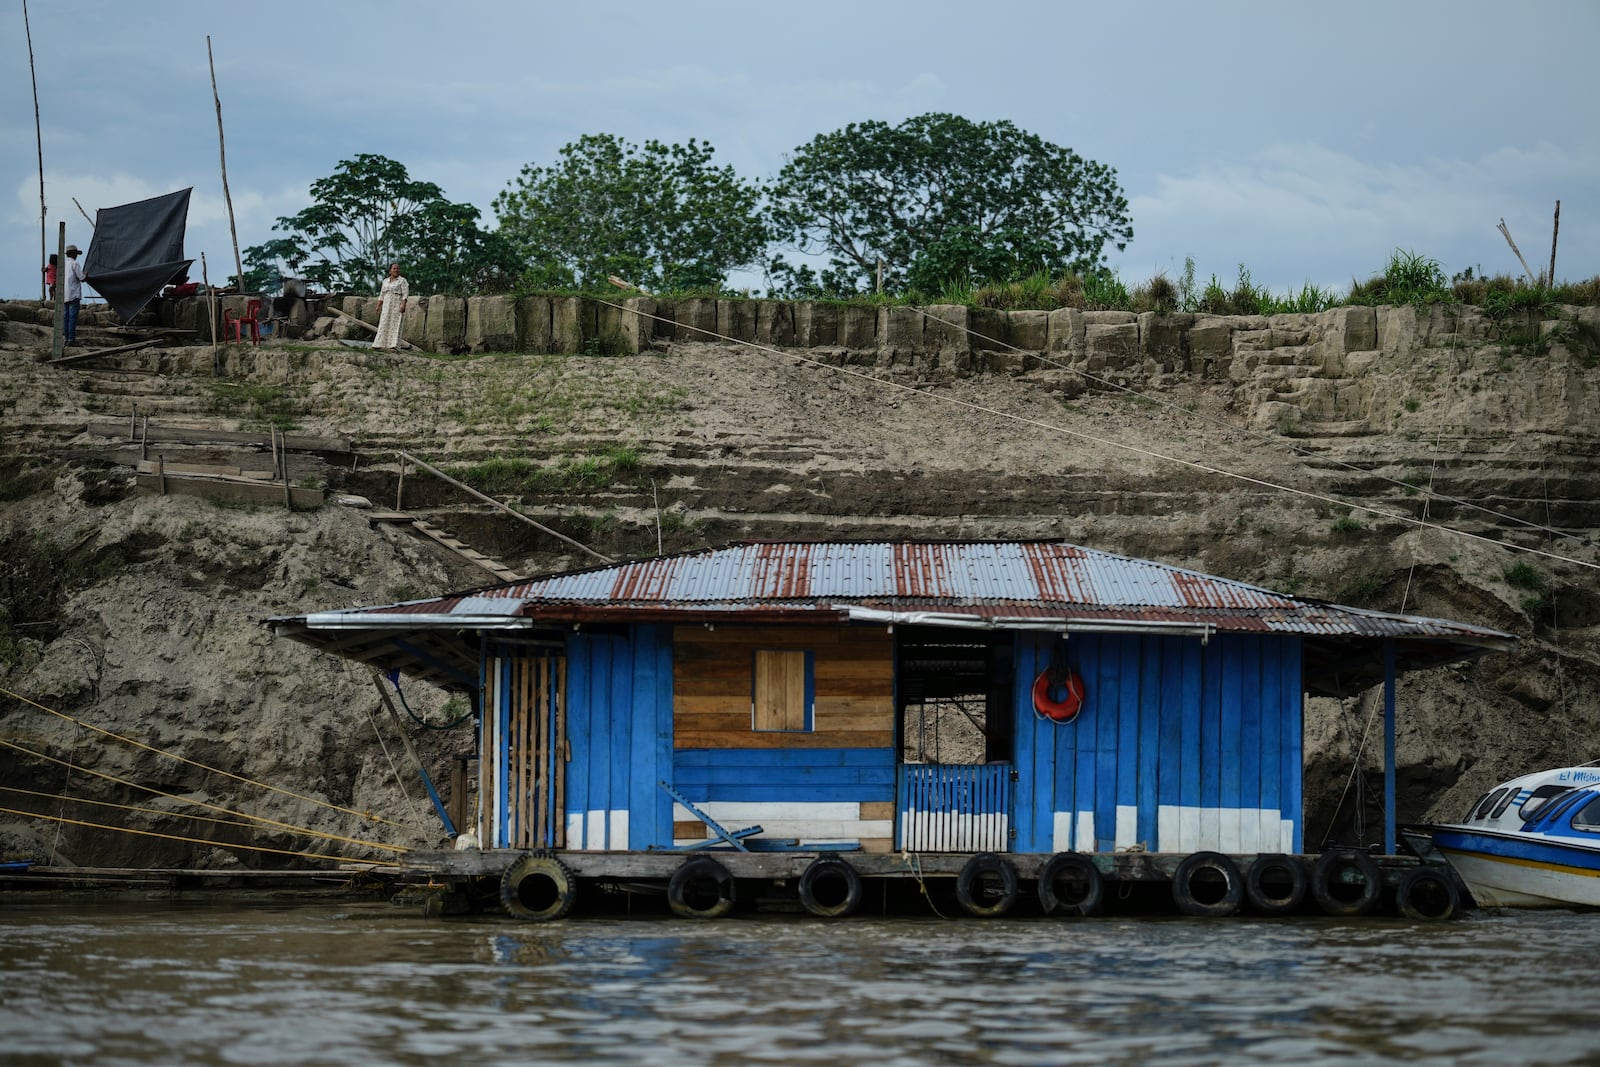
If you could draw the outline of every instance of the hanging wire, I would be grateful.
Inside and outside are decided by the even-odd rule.
[[[1430,529],[1495,546],[1503,550],[1536,555],[1600,571],[1600,563],[1590,562],[1532,547],[1512,544],[1383,508],[1304,489],[1128,443],[1084,433],[1056,423],[941,394],[932,390],[878,377],[849,367],[837,366],[801,354],[695,327],[695,332],[716,340],[738,345],[870,383],[878,388],[915,394],[948,405],[975,411],[1054,433],[1268,489],[1361,512],[1392,521]],[[1085,375],[1095,381],[1189,415],[1181,407],[1111,382]],[[669,321],[660,316],[596,297],[596,303],[656,321]],[[1021,350],[961,326],[965,333],[1017,351]],[[1480,505],[1445,497],[1461,506],[1478,510],[1487,510]],[[1502,519],[1519,524],[1527,521],[1490,511]],[[1250,433],[1230,424],[1224,424],[1230,432]],[[1065,370],[1083,374],[1068,365],[1051,363]],[[1353,467],[1365,476],[1372,476],[1372,472]],[[923,309],[914,309],[929,318]]]
[[[353,838],[347,838],[321,834],[296,825],[232,810],[219,805],[171,793],[88,767],[77,767],[78,772],[181,803],[192,805],[259,824],[299,834],[303,833],[351,844],[390,851],[405,852],[410,850],[402,846],[385,845]],[[69,762],[32,749],[0,737],[0,745],[41,761],[70,767]]]
[[[235,781],[327,809],[373,822],[399,826],[369,811],[361,811],[336,805],[324,800],[278,787],[203,763],[135,740],[55,710],[1,686],[0,695],[8,696],[27,705],[112,739],[195,768],[221,775]]]

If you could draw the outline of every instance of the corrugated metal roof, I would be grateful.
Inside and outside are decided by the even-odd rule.
[[[1175,628],[1217,632],[1273,632],[1323,636],[1430,637],[1508,645],[1511,635],[1462,623],[1367,611],[1298,598],[1228,579],[1059,542],[784,542],[745,544],[535,578],[500,587],[401,604],[318,613],[273,622],[297,622],[308,630],[362,628],[506,628],[593,618],[609,620],[785,615],[898,619],[941,625],[1171,630]]]

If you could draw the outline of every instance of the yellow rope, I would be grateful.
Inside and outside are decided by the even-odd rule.
[[[238,819],[221,819],[189,813],[169,811],[138,805],[131,805],[13,787],[0,786],[0,791],[48,799],[53,799],[171,818],[179,818],[225,826],[252,828],[256,824],[247,816],[241,816],[245,821]],[[350,838],[308,828],[294,828],[296,833],[305,836],[332,841],[355,844],[392,851],[407,852],[408,848],[379,844]]]
[[[229,850],[245,850],[287,856],[339,862],[367,863],[372,865],[399,867],[397,863],[387,860],[358,859],[354,858],[224,842],[95,823],[9,808],[0,807],[0,812],[23,817],[42,819],[73,825],[195,844],[208,845]]]
[[[141,790],[181,803],[194,805],[228,815],[295,833],[313,833],[304,828],[282,822],[231,810],[222,806],[169,793],[103,772],[84,767],[75,767],[79,772],[89,774],[122,785]],[[0,738],[0,744],[40,760],[67,766],[73,766],[65,761]],[[368,847],[377,847],[404,852],[411,849],[400,846],[380,846],[358,839],[328,835],[328,839]]]
[[[38,703],[0,685],[0,695],[5,695],[45,712],[127,744],[203,770],[222,775],[237,781],[345,814],[405,829],[402,825],[383,818],[369,811],[364,812],[342,807],[319,799],[267,784],[154,747],[83,721]]]

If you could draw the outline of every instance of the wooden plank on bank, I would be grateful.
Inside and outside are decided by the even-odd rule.
[[[161,426],[150,423],[147,427],[146,440],[194,444],[219,443],[246,444],[270,447],[270,436],[266,433],[225,430],[201,427]],[[293,451],[320,452],[350,452],[350,439],[287,434],[279,437],[279,445]],[[96,436],[126,439],[130,437],[128,423],[119,421],[96,421],[86,424],[86,432]]]
[[[79,362],[113,354],[130,352],[154,346],[161,343],[162,339],[157,338],[120,346],[64,356],[46,361],[48,365],[58,365]]]
[[[280,484],[262,481],[204,478],[191,475],[174,475],[169,472],[165,474],[140,474],[136,476],[138,487],[168,495],[188,495],[227,502],[279,507],[285,503],[285,488]],[[322,490],[291,487],[287,490],[289,503],[293,509],[314,509],[322,506],[325,498]]]

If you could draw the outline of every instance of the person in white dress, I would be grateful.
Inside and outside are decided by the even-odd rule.
[[[397,351],[400,344],[400,333],[402,318],[408,303],[409,288],[406,279],[401,275],[398,263],[392,263],[380,290],[378,330],[372,348],[383,351]]]

